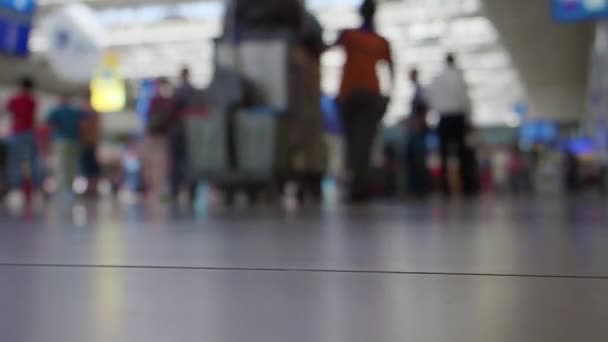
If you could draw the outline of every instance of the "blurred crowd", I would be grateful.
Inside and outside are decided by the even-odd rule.
[[[45,117],[42,123],[38,118],[39,103],[35,93],[35,82],[27,77],[21,80],[18,88],[6,103],[6,111],[10,117],[10,134],[3,143],[1,154],[3,174],[2,184],[2,192],[13,191],[22,191],[29,203],[35,191],[49,188],[67,198],[71,197],[74,180],[78,174],[90,179],[88,192],[93,192],[101,175],[101,169],[96,157],[96,152],[100,137],[100,116],[90,105],[90,97],[88,93],[83,95],[81,99],[71,99],[67,96],[60,96],[58,102]],[[50,170],[54,170],[54,177],[50,177]]]
[[[44,113],[43,119],[37,117],[40,106],[35,91],[35,81],[28,77],[22,79],[17,90],[7,101],[5,108],[9,116],[10,132],[0,146],[0,193],[21,192],[28,203],[32,201],[34,193],[38,191],[46,196],[56,194],[68,202],[72,201],[75,194],[97,197],[101,178],[129,185],[133,191],[145,191],[147,197],[158,199],[177,195],[181,187],[185,185],[186,145],[181,117],[184,112],[192,109],[190,102],[196,91],[191,85],[189,69],[185,68],[180,72],[180,82],[174,88],[166,77],[155,80],[155,90],[145,117],[143,135],[133,131],[133,138],[127,140],[119,175],[100,161],[99,147],[103,140],[102,116],[93,108],[90,92],[78,99],[66,95],[60,97],[48,113]],[[123,184],[114,184],[116,190]],[[86,184],[84,188],[74,184]],[[84,182],[78,183],[77,178]]]
[[[305,172],[304,183],[319,200],[324,177],[334,180],[344,189],[344,201],[363,204],[379,196],[400,194],[423,199],[437,190],[446,196],[460,195],[475,196],[481,191],[534,191],[539,161],[534,153],[523,154],[515,144],[499,153],[479,153],[479,133],[472,120],[474,110],[456,54],[446,53],[443,68],[429,84],[421,84],[418,70],[414,68],[409,72],[413,93],[407,117],[399,123],[400,133],[406,139],[400,146],[381,142],[379,164],[375,158],[391,89],[382,90],[377,66],[384,62],[390,71],[391,81],[395,78],[390,42],[377,32],[375,27],[376,1],[365,0],[360,7],[361,25],[342,32],[333,44],[325,44],[321,27],[312,15],[308,15],[299,44],[303,49],[297,60],[304,68],[292,73],[296,85],[313,84],[312,90],[296,90],[299,111],[305,111],[309,119],[293,121],[288,134],[299,138],[283,140],[278,148],[295,140],[296,145],[323,146],[325,161],[321,171]],[[192,85],[189,68],[183,68],[174,84],[164,76],[154,80],[154,91],[143,117],[142,130],[126,141],[119,168],[111,168],[100,164],[98,149],[103,140],[102,119],[92,106],[89,93],[76,100],[62,95],[54,108],[41,121],[37,116],[39,108],[33,79],[24,78],[4,107],[11,120],[10,134],[0,148],[0,192],[22,192],[29,203],[37,189],[47,194],[56,193],[68,202],[73,200],[77,178],[85,180],[78,193],[96,197],[102,177],[112,182],[115,193],[124,188],[149,200],[174,202],[186,191],[193,199],[198,185],[189,169],[193,149],[198,150],[202,146],[193,146],[187,135],[187,117],[209,117],[209,97]],[[340,87],[336,97],[320,96],[319,58],[328,48],[341,47],[346,55]],[[577,176],[576,161],[566,155],[563,168],[566,181],[572,183]],[[231,39],[242,39],[243,27],[227,21],[227,32],[231,32]],[[308,156],[320,154],[321,149],[312,149],[313,153],[290,152],[294,160],[319,160]],[[214,96],[228,98],[235,87],[224,84]],[[252,16],[237,3],[235,18]],[[217,70],[216,79],[225,83],[231,74]],[[429,124],[429,113],[436,113],[439,118],[436,128]],[[258,25],[251,17],[246,28]],[[293,20],[277,23],[291,27]],[[280,179],[281,192],[287,183]]]

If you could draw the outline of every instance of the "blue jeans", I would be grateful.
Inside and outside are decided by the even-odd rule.
[[[8,140],[8,174],[10,186],[14,188],[19,188],[23,186],[24,182],[25,170],[24,166],[27,165],[34,185],[38,186],[40,181],[40,168],[35,137],[33,132],[24,132],[11,136]]]

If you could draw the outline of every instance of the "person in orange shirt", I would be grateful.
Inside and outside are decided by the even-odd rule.
[[[375,31],[374,19],[377,6],[374,0],[365,0],[359,10],[363,22],[360,28],[346,30],[342,32],[336,44],[344,49],[346,57],[338,100],[345,132],[346,158],[346,165],[350,173],[350,180],[349,189],[351,202],[365,202],[370,199],[369,182],[369,175],[372,145],[376,137],[379,125],[384,115],[388,101],[381,93],[379,78],[377,72],[377,67],[380,62],[387,62],[391,72],[391,78],[393,78],[393,65],[390,46],[389,42]]]

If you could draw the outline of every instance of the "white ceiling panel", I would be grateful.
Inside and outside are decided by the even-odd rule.
[[[392,122],[406,114],[411,88],[407,78],[407,71],[414,66],[420,69],[423,81],[428,82],[442,66],[445,52],[456,51],[472,90],[476,109],[476,119],[482,124],[503,123],[511,118],[509,111],[513,103],[519,101],[523,94],[521,83],[491,23],[481,15],[479,0],[394,0],[383,2],[379,10],[377,23],[379,31],[391,39],[398,75],[391,108],[387,121]],[[42,14],[58,5],[73,2],[86,2],[95,8],[101,21],[110,32],[110,47],[121,53],[123,74],[128,78],[136,79],[141,77],[174,76],[183,65],[190,65],[197,83],[204,84],[208,81],[213,69],[212,62],[213,50],[211,39],[220,35],[224,0],[201,1],[159,0],[40,0]],[[315,13],[325,29],[325,38],[328,43],[333,42],[340,30],[358,25],[359,21],[355,6],[362,0],[308,0],[309,8]],[[340,51],[335,50],[327,53],[323,58],[323,90],[333,94],[338,90],[344,56]],[[47,43],[36,33],[32,41],[32,47],[36,52],[43,53]]]

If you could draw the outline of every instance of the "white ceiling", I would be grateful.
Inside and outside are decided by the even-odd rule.
[[[476,120],[481,124],[509,123],[514,120],[509,108],[522,97],[522,86],[491,24],[481,13],[479,0],[396,0],[383,3],[379,11],[377,20],[378,28],[392,43],[399,76],[389,117],[390,122],[407,113],[407,105],[411,90],[406,78],[407,72],[413,65],[419,68],[424,81],[428,81],[440,68],[445,52],[452,51],[457,53],[470,85],[476,108]],[[173,75],[185,64],[190,65],[194,71],[196,81],[203,86],[209,79],[212,71],[212,46],[210,39],[220,34],[223,9],[223,0],[196,1],[142,0],[40,0],[42,15],[59,4],[74,2],[84,2],[94,6],[100,19],[110,32],[109,47],[121,51],[124,76],[130,79],[145,77]],[[331,41],[341,29],[357,25],[356,3],[361,0],[309,0],[309,7],[318,17],[326,32],[326,40]],[[323,57],[323,89],[329,93],[335,92],[340,78],[342,57],[339,51],[331,51]],[[44,53],[45,43],[38,31],[31,42],[35,52]]]

